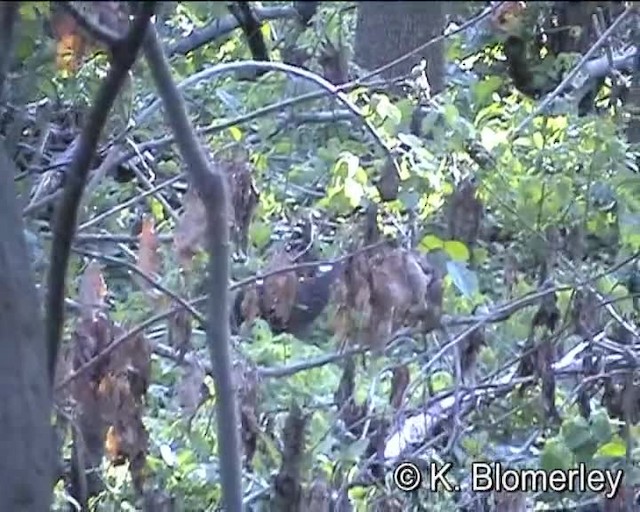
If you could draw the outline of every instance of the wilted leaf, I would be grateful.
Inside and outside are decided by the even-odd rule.
[[[198,364],[189,364],[184,368],[182,377],[179,384],[177,393],[180,406],[186,415],[190,416],[194,414],[200,404],[202,396],[202,387],[206,374],[203,368]]]
[[[402,365],[394,367],[391,385],[390,404],[394,409],[398,409],[401,407],[404,400],[406,390],[410,382],[410,375],[409,368],[405,365]]]
[[[100,264],[95,261],[91,261],[87,266],[81,277],[79,286],[78,301],[82,309],[83,316],[89,317],[93,316],[95,310],[104,308],[105,304],[104,300],[107,294],[107,290],[106,283],[102,274]]]
[[[174,247],[183,266],[188,267],[193,257],[203,245],[206,228],[206,214],[204,206],[194,189],[191,186],[183,198],[184,212],[177,221],[174,233]]]

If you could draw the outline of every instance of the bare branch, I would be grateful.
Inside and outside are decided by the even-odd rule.
[[[89,167],[111,108],[135,60],[139,49],[144,39],[145,30],[154,11],[155,2],[144,3],[127,36],[115,49],[111,66],[108,74],[100,89],[85,126],[79,138],[74,158],[66,178],[62,199],[56,212],[53,228],[54,235],[51,253],[51,262],[47,278],[47,286],[46,309],[47,313],[46,334],[49,353],[49,374],[53,383],[58,351],[64,319],[64,298],[66,282],[66,272],[77,219],[78,210],[87,178]]]
[[[156,86],[163,103],[167,121],[170,125],[192,181],[198,191],[206,210],[209,257],[208,269],[209,279],[209,295],[207,321],[207,339],[214,375],[216,395],[219,459],[225,462],[220,469],[224,509],[230,512],[242,512],[243,508],[241,448],[239,436],[240,425],[230,352],[229,299],[228,288],[230,275],[229,268],[229,239],[228,196],[226,178],[220,168],[210,165],[193,127],[187,116],[185,103],[172,77],[167,59],[162,50],[155,28],[151,27],[147,35],[144,50]]]

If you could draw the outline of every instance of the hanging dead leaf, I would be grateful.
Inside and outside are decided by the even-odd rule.
[[[400,177],[395,163],[391,158],[387,158],[380,174],[380,177],[376,184],[381,200],[384,202],[392,201],[397,199],[400,182]]]
[[[448,234],[451,239],[462,241],[471,249],[474,247],[477,240],[483,215],[484,208],[482,203],[477,196],[477,185],[474,178],[467,178],[460,183],[456,188],[454,192],[448,199],[448,209],[447,213],[448,223]]]
[[[203,368],[198,363],[192,363],[185,366],[178,386],[177,393],[179,404],[183,412],[188,416],[192,416],[196,412],[202,401],[202,388],[206,374]]]
[[[108,457],[112,461],[117,461],[121,452],[120,446],[121,442],[118,433],[113,425],[108,428],[105,440],[105,451]]]
[[[289,510],[292,504],[299,504],[302,497],[302,485],[301,474],[305,445],[306,429],[309,417],[303,414],[298,405],[292,404],[281,437],[284,441],[281,466],[274,482],[274,496],[273,503],[276,510]]]
[[[181,263],[185,267],[189,267],[193,256],[203,247],[205,238],[207,217],[204,205],[193,187],[191,185],[183,198],[184,210],[177,222],[174,234],[174,247]]]
[[[461,342],[460,348],[461,360],[462,379],[464,383],[470,385],[475,383],[475,371],[478,355],[482,346],[486,346],[484,327],[483,326],[477,328],[468,334]]]
[[[258,439],[261,434],[258,409],[259,405],[258,397],[259,387],[259,380],[255,367],[238,360],[234,366],[234,377],[238,391],[238,397],[240,409],[241,427],[241,438],[243,445],[244,464],[246,468],[252,468],[252,461],[256,451]]]
[[[81,307],[81,314],[87,318],[91,318],[97,310],[105,308],[105,298],[107,294],[107,286],[101,271],[101,267],[97,261],[94,260],[89,263],[81,276],[78,293],[78,301]]]
[[[268,312],[270,317],[284,325],[288,320],[295,302],[298,283],[298,277],[294,271],[290,271],[270,276],[264,279],[261,311]],[[278,270],[293,265],[293,258],[282,248],[275,250],[266,269],[267,272]]]
[[[331,508],[331,490],[325,478],[319,476],[313,480],[307,489],[305,495],[305,502],[302,509],[311,512],[330,512]]]
[[[241,304],[241,313],[246,325],[250,325],[254,320],[260,316],[260,302],[259,291],[255,285],[248,288],[243,296]]]
[[[158,251],[159,243],[155,229],[155,222],[152,216],[148,215],[143,218],[141,233],[139,237],[138,262],[138,266],[142,272],[151,277],[157,277],[160,270],[160,255]],[[144,287],[149,286],[147,282]]]
[[[405,397],[405,393],[410,382],[410,373],[407,365],[401,365],[394,367],[391,384],[390,401],[391,406],[396,410],[400,409]]]
[[[251,220],[257,206],[259,198],[259,194],[253,176],[254,173],[247,160],[240,155],[236,155],[235,158],[221,162],[220,165],[224,166],[230,189],[231,207],[230,217],[232,238],[235,245],[242,254],[246,254],[248,246],[248,234]]]
[[[169,317],[168,322],[168,344],[176,350],[180,361],[184,360],[184,355],[191,349],[192,322],[191,313],[182,307]]]
[[[596,332],[598,332],[600,307],[599,302],[595,294],[588,290],[579,289],[575,293],[571,312],[571,316],[576,334],[580,336],[585,340],[591,340]]]
[[[333,45],[330,41],[326,41],[319,56],[318,61],[322,67],[323,71],[323,76],[326,80],[335,85],[339,85],[348,81],[349,74],[347,54],[346,48]]]
[[[435,269],[415,253],[386,246],[376,250],[375,255],[359,255],[348,260],[333,297],[336,305],[333,321],[340,343],[347,339],[353,340],[357,344],[364,343],[371,347],[374,353],[380,353],[395,331],[403,326],[422,324],[424,330],[429,331],[439,326],[442,306],[442,281]]]

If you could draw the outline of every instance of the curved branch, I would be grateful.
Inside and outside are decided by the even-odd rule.
[[[238,61],[218,64],[197,73],[182,81],[177,87],[181,90],[223,74],[238,71],[252,72],[264,70],[278,71],[301,78],[316,85],[323,91],[319,96],[327,92],[334,97],[341,103],[356,117],[360,119],[366,130],[383,150],[386,155],[391,157],[390,150],[370,122],[366,120],[358,108],[342,91],[344,87],[335,86],[324,78],[308,70],[279,62]],[[139,126],[159,108],[160,101],[156,100],[137,116],[135,124]],[[313,98],[318,93],[312,93],[308,96]]]

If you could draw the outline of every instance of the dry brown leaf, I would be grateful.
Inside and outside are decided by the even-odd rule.
[[[478,236],[483,216],[484,208],[482,203],[477,196],[477,185],[473,179],[469,178],[462,181],[448,199],[448,227],[449,235],[452,239],[464,242],[471,250],[475,244]]]
[[[202,387],[206,374],[203,368],[199,364],[194,363],[184,366],[182,377],[179,383],[177,392],[179,404],[184,413],[189,416],[193,415],[201,403],[202,395]]]
[[[333,298],[336,302],[333,324],[340,341],[350,339],[356,343],[369,345],[375,353],[380,353],[394,332],[403,326],[421,323],[425,331],[429,331],[439,326],[442,306],[442,282],[435,271],[424,258],[412,252],[387,246],[377,250],[375,256],[358,255],[346,263],[343,275],[334,294]]]
[[[83,317],[90,318],[93,316],[95,311],[104,308],[105,304],[105,298],[107,294],[107,288],[106,283],[102,274],[100,265],[97,261],[93,260],[87,266],[81,277],[78,292],[78,299],[81,309],[81,313]]]
[[[395,409],[400,409],[404,400],[406,390],[410,382],[410,373],[407,365],[399,365],[394,368],[393,371],[391,386],[390,401],[391,406]]]
[[[120,448],[121,442],[118,433],[113,425],[108,428],[107,433],[105,437],[105,451],[108,458],[112,461],[118,460],[120,452],[121,452]]]
[[[376,184],[380,197],[383,202],[396,200],[398,195],[400,182],[400,177],[395,163],[392,158],[387,158],[381,171],[380,177]]]
[[[241,313],[246,325],[250,325],[254,320],[260,316],[260,299],[258,290],[255,286],[251,286],[244,294],[241,304]]]
[[[262,310],[271,312],[274,319],[285,325],[288,320],[295,302],[298,283],[298,277],[295,272],[291,271],[267,277],[264,281],[262,298],[263,304]],[[267,267],[266,271],[268,272],[291,266],[293,263],[292,259],[286,251],[276,251]]]
[[[150,277],[156,277],[160,270],[160,256],[158,251],[159,243],[155,230],[155,222],[152,216],[146,215],[143,219],[141,232],[139,237],[138,264],[139,269]]]
[[[183,198],[184,209],[183,213],[177,221],[174,233],[174,247],[181,264],[185,267],[189,267],[193,256],[203,247],[206,231],[206,225],[207,219],[204,205],[191,185]]]
[[[520,1],[508,1],[506,2],[502,2],[496,10],[491,14],[491,22],[496,29],[508,34],[516,34],[522,25],[526,8],[526,2]]]
[[[325,478],[317,477],[312,482],[306,492],[306,502],[303,507],[303,510],[310,512],[329,512],[331,508],[331,489]]]
[[[225,168],[226,173],[230,189],[231,205],[229,216],[231,223],[231,232],[233,241],[240,252],[246,253],[248,245],[248,232],[253,214],[257,206],[259,198],[259,194],[253,177],[254,173],[249,164],[242,156],[238,155],[233,160],[227,161],[221,163]]]
[[[191,348],[191,338],[192,332],[191,313],[182,307],[169,317],[168,322],[168,344],[176,350],[180,360],[183,360],[184,356]]]

